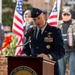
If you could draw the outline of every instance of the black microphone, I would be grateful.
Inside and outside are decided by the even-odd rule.
[[[31,25],[27,31],[24,35],[26,37],[31,36],[31,35],[35,29],[36,26],[35,25]]]

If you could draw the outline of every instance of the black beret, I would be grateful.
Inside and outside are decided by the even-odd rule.
[[[32,8],[31,13],[31,17],[34,18],[38,17],[42,12],[40,9],[36,8]]]

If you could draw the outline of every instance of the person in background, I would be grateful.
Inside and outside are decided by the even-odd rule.
[[[3,24],[0,23],[0,51],[2,48],[2,46],[4,38],[4,29]]]
[[[66,73],[66,64],[68,61],[69,75],[75,75],[75,22],[72,18],[71,12],[70,9],[64,8],[62,12],[62,20],[60,21],[58,26],[61,30],[64,41],[65,47],[65,52],[66,52],[64,57],[62,59],[58,60],[59,65],[60,75],[65,75]]]
[[[30,26],[33,25],[34,25],[33,20],[31,17],[31,11],[30,10],[26,10],[24,13],[24,24],[23,24],[25,31],[24,32],[26,33]]]
[[[36,27],[34,30],[34,31],[31,35],[31,48],[29,48],[29,43],[25,45],[22,51],[23,51],[22,55],[25,56],[41,57],[43,58],[43,59],[56,61],[55,65],[54,66],[54,75],[59,75],[58,70],[58,65],[57,60],[63,57],[65,53],[64,44],[61,32],[62,31],[58,28],[49,26],[49,25],[45,20],[45,16],[41,10],[37,8],[33,8],[31,12],[31,16],[33,19],[34,23]]]
[[[26,10],[24,13],[24,24],[23,22],[24,30],[24,35],[27,33],[28,29],[29,29],[34,25],[33,20],[31,17],[31,11],[30,10]],[[24,44],[31,38],[28,36],[23,36],[25,37],[24,40]],[[26,37],[27,37],[27,38],[26,39]]]

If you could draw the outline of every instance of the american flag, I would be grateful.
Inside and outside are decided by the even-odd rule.
[[[60,0],[56,0],[54,4],[53,8],[47,21],[50,26],[57,26],[58,24],[57,25],[59,18],[60,6]]]
[[[17,2],[14,15],[13,22],[13,26],[12,31],[16,34],[17,38],[17,40],[18,40],[16,45],[19,47],[16,47],[15,54],[15,56],[19,56],[21,54],[22,50],[22,46],[19,46],[23,44],[23,30],[24,32],[23,25],[23,20],[22,7],[22,0],[17,0]]]

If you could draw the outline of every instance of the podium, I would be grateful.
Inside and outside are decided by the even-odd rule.
[[[15,57],[17,56],[9,56],[8,59],[8,75],[54,75],[54,66],[55,62],[50,60],[46,60],[40,57],[34,57],[28,56],[30,57],[20,56]]]

